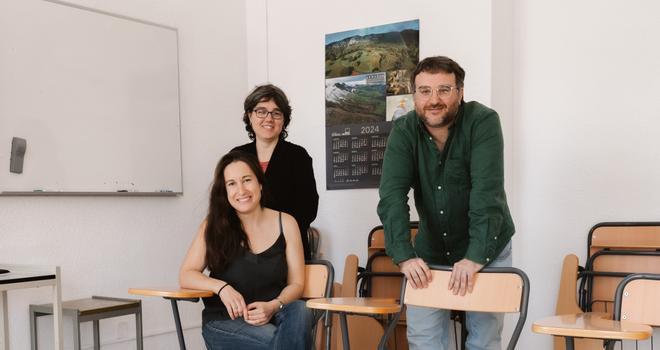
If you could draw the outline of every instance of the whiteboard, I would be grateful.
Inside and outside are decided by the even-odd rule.
[[[52,1],[36,0],[1,0],[0,5],[0,194],[152,194],[169,195],[182,193],[181,146],[179,108],[178,34],[176,29],[121,16]],[[27,144],[22,173],[18,174],[9,171],[12,137],[26,138]]]

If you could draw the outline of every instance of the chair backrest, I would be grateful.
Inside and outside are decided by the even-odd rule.
[[[564,257],[561,277],[555,312],[556,315],[578,313],[583,312],[578,305],[576,292],[577,290],[578,266],[578,257],[572,253]]]
[[[397,298],[400,296],[403,277],[399,267],[394,264],[391,258],[383,251],[378,251],[369,257],[365,270],[360,276],[362,280],[360,294],[360,296],[367,297],[390,298]]]
[[[315,228],[310,226],[307,231],[308,243],[311,255],[311,259],[320,259],[319,245],[320,247],[320,239],[321,239],[319,230]]]
[[[584,291],[583,294],[582,306],[586,311],[601,312],[606,312],[611,314],[613,307],[615,293],[617,286],[625,276],[635,273],[660,273],[660,251],[654,250],[613,250],[607,249],[595,252],[587,261],[585,267],[583,283],[580,289]]]
[[[651,326],[660,326],[660,274],[634,274],[623,279],[617,288],[615,298],[615,307],[614,314],[615,320],[624,320],[644,324]]]
[[[305,266],[305,284],[302,297],[306,299],[330,297],[331,296],[332,284],[334,281],[334,269],[331,263],[326,260],[307,260]]]
[[[529,296],[529,279],[523,271],[515,268],[484,268],[478,273],[472,293],[468,293],[464,296],[455,295],[447,288],[451,272],[451,267],[434,265],[429,265],[433,276],[432,281],[426,289],[412,289],[407,281],[403,293],[403,304],[427,307],[467,311],[494,312],[519,313],[518,321],[507,349],[513,349],[521,333],[527,314],[527,307]]]
[[[615,249],[652,250],[660,248],[660,222],[603,222],[595,225],[591,228],[588,237],[588,256],[592,256],[595,252],[605,249]]]
[[[374,252],[381,251],[385,251],[385,240],[384,229],[382,225],[378,225],[371,230],[368,236],[368,256],[371,256]],[[415,221],[410,222],[411,234],[411,240],[413,240],[416,235],[418,231],[418,227],[419,223]]]
[[[343,297],[355,297],[356,295],[358,270],[359,258],[354,254],[349,254],[345,259],[343,276],[342,280],[341,295]]]
[[[361,275],[361,284],[360,295],[368,297],[397,298],[400,294],[402,283],[402,275],[398,266],[393,263],[391,258],[385,254],[385,237],[383,225],[380,225],[373,228],[368,235],[368,258],[365,270]],[[419,222],[411,220],[410,224],[411,236],[412,241],[418,232]]]

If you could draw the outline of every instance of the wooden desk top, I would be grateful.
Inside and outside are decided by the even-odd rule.
[[[533,332],[558,336],[563,336],[584,338],[611,339],[642,340],[649,338],[652,334],[652,329],[650,326],[624,321],[616,321],[607,319],[608,315],[603,313],[581,313],[575,314],[560,315],[544,318],[533,323],[532,328]]]
[[[395,299],[387,298],[373,298],[351,297],[339,297],[335,298],[325,298],[311,299],[306,302],[307,307],[315,309],[352,313],[373,314],[391,314],[399,312],[401,307],[399,303]]]
[[[127,291],[130,294],[148,296],[157,296],[162,297],[183,299],[196,298],[201,298],[210,297],[215,294],[211,291],[206,291],[189,289],[173,288],[131,288]]]

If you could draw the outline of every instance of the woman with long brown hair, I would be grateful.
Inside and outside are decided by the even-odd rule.
[[[204,299],[203,324],[202,334],[209,349],[307,349],[311,346],[312,314],[299,299],[302,295],[304,283],[304,255],[298,225],[291,215],[264,207],[262,194],[264,175],[255,157],[243,152],[233,151],[224,156],[217,165],[210,197],[209,211],[189,249],[181,267],[179,280],[182,288],[186,288],[215,291],[216,296]],[[208,276],[202,272],[207,268],[211,271]]]

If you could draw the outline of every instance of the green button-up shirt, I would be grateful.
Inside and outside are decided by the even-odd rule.
[[[414,111],[394,121],[385,152],[382,176],[380,182],[378,212],[385,231],[387,253],[397,264],[410,258],[419,257],[430,263],[443,264],[452,264],[464,258],[486,265],[498,256],[515,231],[504,192],[503,139],[499,117],[495,111],[477,102],[469,102],[461,104],[455,123],[450,127],[449,134],[443,151],[439,151],[432,138]],[[418,232],[413,246],[410,239],[410,217],[407,203],[410,187],[414,190],[415,203],[420,221]]]

